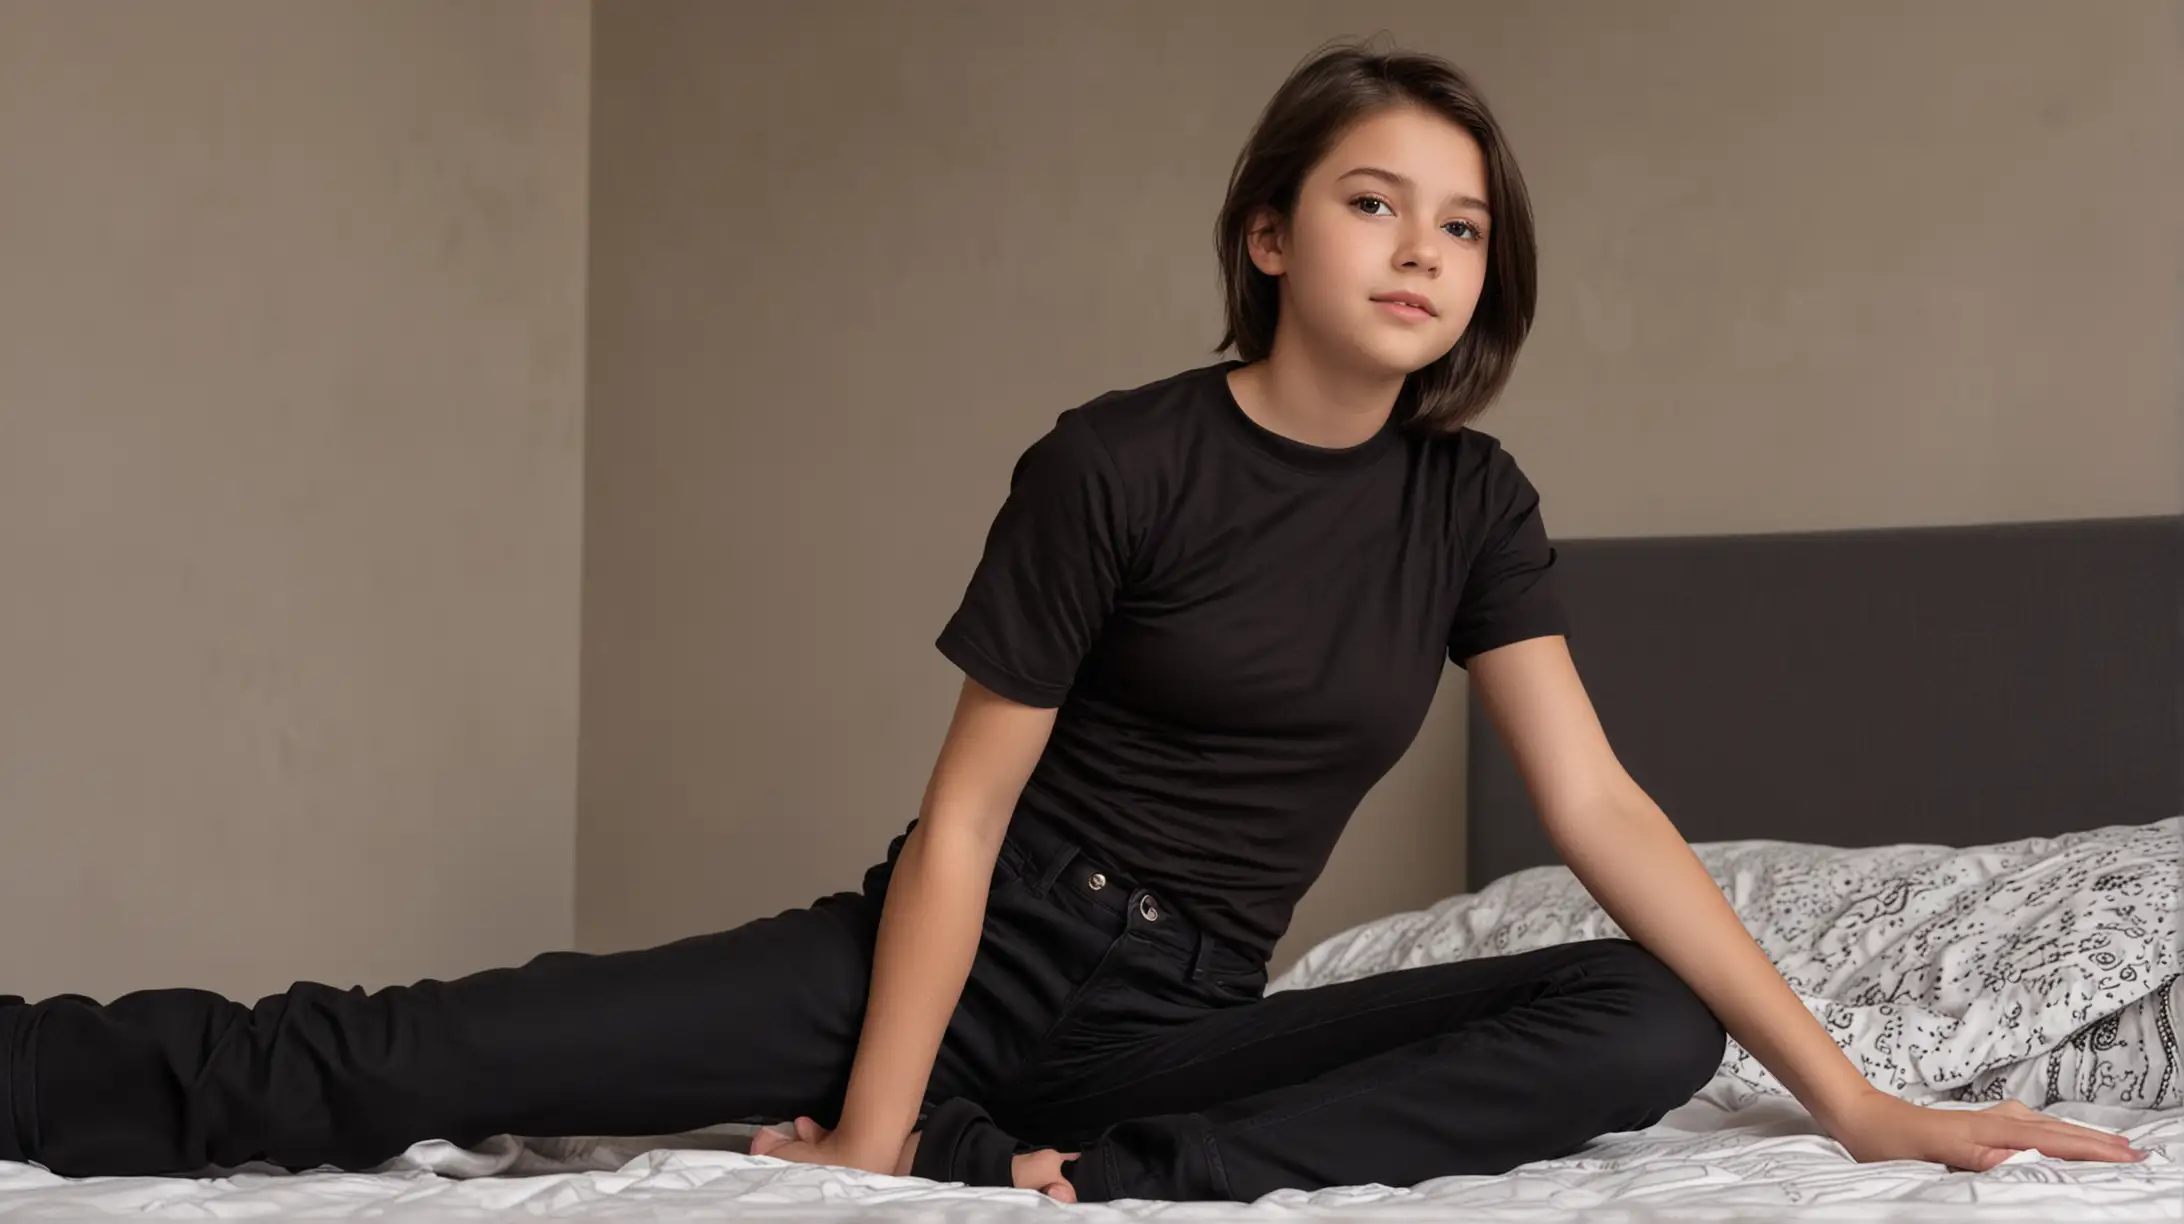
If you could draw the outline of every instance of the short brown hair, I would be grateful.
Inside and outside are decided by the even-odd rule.
[[[1394,410],[1399,422],[1416,429],[1452,433],[1483,412],[1505,386],[1532,320],[1536,296],[1536,245],[1528,193],[1508,144],[1480,92],[1457,68],[1435,55],[1398,51],[1375,52],[1362,45],[1341,44],[1317,54],[1296,68],[1269,101],[1235,163],[1215,234],[1224,287],[1226,330],[1214,352],[1234,347],[1244,361],[1261,360],[1271,352],[1279,310],[1278,284],[1249,260],[1246,225],[1255,209],[1269,207],[1285,220],[1292,216],[1303,180],[1350,126],[1374,113],[1403,104],[1423,107],[1456,123],[1472,135],[1484,154],[1490,215],[1486,279],[1468,328],[1448,353],[1407,376]]]

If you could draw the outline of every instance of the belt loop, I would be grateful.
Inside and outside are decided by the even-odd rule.
[[[1195,933],[1194,945],[1187,979],[1195,984],[1203,979],[1212,941],[1204,928],[1198,927]]]
[[[1080,851],[1075,845],[1064,842],[1042,842],[1041,849],[1051,853],[1051,860],[1041,866],[1035,878],[1031,882],[1030,889],[1034,896],[1044,897],[1056,880]]]

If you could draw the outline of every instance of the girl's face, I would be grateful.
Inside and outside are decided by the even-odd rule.
[[[1297,331],[1308,349],[1365,371],[1398,378],[1442,358],[1462,337],[1479,296],[1487,267],[1488,183],[1483,152],[1467,130],[1434,113],[1410,106],[1396,106],[1357,122],[1307,174],[1285,232],[1254,234],[1250,254],[1262,272],[1281,278],[1278,331]],[[1423,300],[1423,309],[1394,304],[1407,294]]]

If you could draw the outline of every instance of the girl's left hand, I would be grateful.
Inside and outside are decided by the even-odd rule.
[[[2015,1099],[1979,1110],[1946,1110],[1921,1107],[1877,1089],[1850,1105],[1829,1128],[1858,1162],[1908,1159],[1936,1162],[1963,1170],[1984,1172],[2026,1148],[2060,1159],[2133,1162],[2147,1155],[2120,1136],[2076,1125],[2035,1111]]]
[[[824,1127],[808,1116],[799,1116],[793,1122],[793,1134],[786,1134],[773,1127],[762,1127],[753,1134],[749,1150],[752,1155],[768,1156],[796,1162],[830,1165],[886,1174],[907,1175],[915,1134],[898,1150],[883,1152],[876,1150],[858,1150],[845,1143],[840,1132]]]

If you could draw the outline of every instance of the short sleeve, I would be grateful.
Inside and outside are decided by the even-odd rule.
[[[1077,409],[1071,409],[1022,454],[1013,468],[1008,492],[989,529],[982,554],[958,608],[935,641],[938,649],[975,681],[1011,700],[1042,707],[1059,707],[1108,616],[1120,582],[1127,531],[1119,474],[1104,446]]]
[[[1547,536],[1538,493],[1507,452],[1492,444],[1483,465],[1472,472],[1462,501],[1468,522],[1461,535],[1467,569],[1448,641],[1450,660],[1467,669],[1470,657],[1527,638],[1568,634],[1568,625],[1559,590],[1558,555]]]

